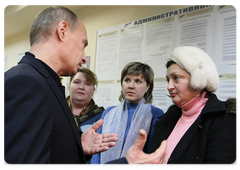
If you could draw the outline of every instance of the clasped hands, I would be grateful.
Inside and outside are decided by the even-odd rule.
[[[163,141],[160,146],[154,153],[148,154],[144,153],[142,150],[145,144],[147,137],[147,136],[146,132],[142,129],[141,129],[133,145],[130,147],[125,156],[129,164],[162,164],[166,163],[166,141]],[[118,138],[117,134],[112,133],[108,134],[102,134],[96,133],[96,130],[100,128],[103,124],[103,119],[99,119],[94,125],[89,128],[82,134],[81,139],[83,149],[85,154],[87,155],[91,155],[105,151],[106,151],[111,147],[115,146],[115,142],[119,139]]]

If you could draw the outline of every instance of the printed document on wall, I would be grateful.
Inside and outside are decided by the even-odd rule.
[[[114,80],[109,80],[105,81],[99,81],[97,90],[95,94],[94,95],[94,100],[95,102],[99,107],[102,106],[106,109],[108,107],[113,105],[115,97],[116,99],[117,97],[115,95],[115,87]]]
[[[216,49],[218,49],[216,52],[216,60],[217,64],[221,65],[230,64],[236,64],[236,9],[232,6],[218,6],[218,15],[217,20],[218,18],[217,25],[217,41],[216,40],[217,45]]]
[[[169,107],[169,106],[173,104],[171,98],[169,97],[169,93],[167,89],[167,83],[165,79],[163,78],[155,78],[154,81],[154,88],[152,93],[153,95],[153,101],[152,105],[161,109],[165,112],[166,112]]]
[[[173,47],[174,27],[174,17],[147,23],[146,25],[145,34],[145,38],[143,54],[143,62],[149,64],[153,69],[156,77],[165,77],[166,68],[165,65],[167,62],[172,51]]]
[[[220,78],[220,82],[218,90],[217,89],[216,94],[220,100],[225,101],[230,98],[236,98],[236,74],[228,74],[224,75],[221,75]]]
[[[194,46],[201,48],[203,50],[211,56],[212,56],[212,44],[213,24],[212,26],[213,20],[213,7],[209,8],[208,8],[197,11],[190,12],[185,14],[181,15],[178,16],[178,25],[177,42],[177,46],[183,45]]]
[[[119,54],[118,71],[122,71],[122,70],[127,63],[134,61],[141,61],[141,52],[143,37],[143,32],[142,25],[138,26],[134,26],[122,29],[121,28],[120,35],[120,47]]]
[[[117,37],[118,31],[111,31],[113,32],[109,32],[98,35],[97,53],[96,62],[96,73],[98,77],[99,80],[109,79],[113,79],[115,77],[115,73],[117,54]]]

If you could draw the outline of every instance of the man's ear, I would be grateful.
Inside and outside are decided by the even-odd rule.
[[[57,35],[60,42],[63,42],[66,37],[65,38],[68,27],[68,25],[65,21],[61,21],[58,26],[57,31]]]

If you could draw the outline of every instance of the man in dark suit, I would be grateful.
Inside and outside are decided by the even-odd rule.
[[[61,83],[59,76],[67,76],[76,74],[77,71],[86,60],[84,50],[88,43],[86,30],[83,24],[72,11],[62,7],[52,7],[46,9],[39,14],[33,23],[30,32],[30,40],[31,48],[17,65],[5,73],[5,134],[4,138],[5,156],[6,163],[85,163],[91,156],[87,156],[107,150],[114,145],[117,140],[117,134],[99,134],[95,132],[103,123],[102,119],[90,128],[80,135],[74,121],[71,111],[68,106],[65,98],[64,87]],[[165,146],[161,149],[161,153],[157,153],[149,155],[142,153],[142,146],[146,139],[146,135],[143,131],[136,143],[125,157],[112,163],[135,163],[133,157],[144,162],[146,157],[150,158],[147,163],[151,163],[151,160],[159,162],[163,160],[165,150]],[[142,156],[140,159],[139,154],[140,152]]]

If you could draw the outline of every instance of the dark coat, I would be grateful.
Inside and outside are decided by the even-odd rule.
[[[5,129],[4,143],[5,151],[5,161],[8,163],[86,163],[85,156],[81,144],[79,133],[70,109],[63,94],[48,72],[44,66],[31,55],[25,55],[18,65],[12,68],[5,73]]]
[[[232,113],[227,113],[230,108],[228,109],[225,102],[219,101],[213,93],[209,98],[205,106],[200,115],[183,136],[173,151],[167,163],[169,164],[173,163],[174,164],[180,163],[181,164],[188,164],[216,163],[233,163],[236,158],[236,114]],[[152,141],[150,148],[150,152],[154,152],[160,145],[163,140],[166,140],[171,133],[182,113],[181,109],[175,105],[172,105],[165,114],[161,117],[162,121],[156,123],[156,125]],[[236,111],[236,105],[235,108]]]

